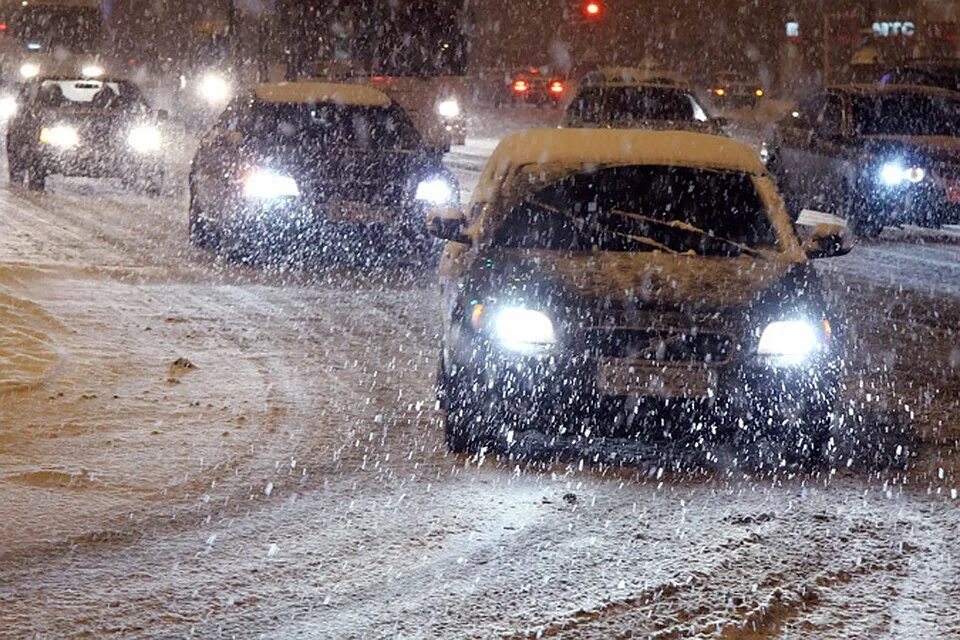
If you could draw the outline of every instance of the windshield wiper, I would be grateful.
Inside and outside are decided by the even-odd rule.
[[[755,257],[766,258],[765,254],[758,250],[743,244],[728,239],[713,235],[708,231],[682,221],[677,220],[667,221],[637,213],[614,209],[610,211],[615,215],[647,223],[700,235],[709,239],[737,249],[739,253],[746,253]]]
[[[613,236],[627,239],[632,242],[640,244],[669,253],[675,254],[679,252],[665,244],[648,237],[639,235],[615,231],[607,229],[600,229],[601,233]],[[576,217],[569,213],[551,205],[532,199],[525,199],[525,203],[544,209],[552,213],[560,215],[575,223],[579,223],[583,220]]]

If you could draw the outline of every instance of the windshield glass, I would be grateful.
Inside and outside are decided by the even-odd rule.
[[[395,106],[383,107],[325,104],[281,104],[257,102],[226,113],[225,129],[238,129],[255,144],[342,146],[369,149],[414,149],[420,146],[420,136],[406,114]]]
[[[27,6],[22,9],[12,25],[14,32],[23,46],[33,50],[47,50],[60,49],[80,53],[95,53],[102,40],[102,24],[99,10],[91,8],[38,6],[34,7]]]
[[[568,116],[587,123],[599,123],[617,121],[663,120],[668,121],[706,121],[706,115],[693,98],[686,92],[664,87],[592,87],[582,89],[576,96],[568,108]]]
[[[147,105],[136,86],[128,82],[84,80],[45,80],[41,82],[37,97],[38,103],[45,107],[54,108],[78,106],[116,110],[131,109],[145,109]]]
[[[673,252],[692,252],[703,255],[734,256],[743,253],[746,248],[774,248],[776,236],[767,212],[749,174],[667,166],[623,166],[604,169],[591,173],[572,174],[532,192],[511,208],[493,235],[492,245],[501,247],[575,251],[605,251],[628,252],[658,249]]]
[[[858,131],[863,135],[954,136],[960,135],[960,100],[934,95],[899,93],[885,96],[853,96],[853,118]]]

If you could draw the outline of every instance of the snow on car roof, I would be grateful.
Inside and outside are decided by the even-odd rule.
[[[752,173],[764,173],[764,168],[755,150],[747,144],[725,137],[696,132],[628,129],[543,129],[520,132],[510,135],[498,144],[488,164],[516,166],[541,163],[583,165],[644,164],[672,165],[734,170]]]
[[[765,174],[766,170],[753,147],[730,138],[709,134],[674,130],[660,131],[633,129],[538,129],[515,133],[503,139],[495,149],[483,171],[475,193],[475,202],[487,202],[493,199],[503,181],[516,167],[540,164],[555,167],[568,166],[572,169],[589,166],[642,165],[664,165],[694,167],[736,171],[754,174]]]
[[[349,84],[318,82],[299,82],[285,83],[268,83],[257,85],[254,90],[256,96],[259,100],[276,103],[331,103],[362,106],[385,107],[391,103],[391,99],[384,93],[371,87],[357,84]]]

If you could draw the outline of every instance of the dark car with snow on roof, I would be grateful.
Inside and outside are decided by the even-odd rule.
[[[773,181],[751,147],[727,138],[698,133],[632,130],[570,129],[533,131],[513,135],[501,142],[486,166],[467,214],[448,208],[428,212],[428,227],[447,242],[440,268],[443,296],[443,334],[438,386],[448,445],[452,451],[476,451],[490,444],[518,443],[528,436],[559,446],[608,439],[632,443],[695,442],[718,424],[745,441],[745,449],[811,456],[825,447],[840,376],[842,356],[840,329],[809,259],[845,253],[841,228],[821,224],[804,245],[799,241]]]
[[[230,104],[213,129],[203,138],[192,164],[190,179],[189,237],[193,244],[244,256],[269,253],[295,242],[325,250],[353,240],[379,244],[385,250],[418,256],[436,245],[423,228],[424,205],[448,206],[459,201],[458,183],[441,165],[442,151],[428,147],[406,113],[382,92],[363,85],[301,82],[260,85]]]
[[[829,87],[808,97],[782,121],[770,147],[770,164],[795,216],[805,207],[844,215],[862,236],[875,236],[886,226],[908,224],[930,226],[960,223],[960,93],[937,88],[901,85],[846,85]]]
[[[40,76],[26,83],[20,90],[13,116],[7,124],[7,150],[10,181],[16,185],[26,185],[35,190],[44,190],[48,176],[57,174],[71,176],[107,178],[119,178],[127,185],[155,195],[160,193],[164,178],[162,121],[166,113],[152,110],[135,83],[120,78],[61,76]]]
[[[717,121],[711,119],[692,91],[681,86],[646,83],[623,83],[602,85],[588,83],[581,85],[566,108],[563,126],[573,128],[660,128],[697,130],[706,133],[723,133]]]

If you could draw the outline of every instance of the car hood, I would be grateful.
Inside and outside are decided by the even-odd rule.
[[[891,154],[898,153],[908,159],[913,158],[923,158],[935,162],[960,162],[960,138],[945,136],[866,136],[865,141],[866,148],[873,153]]]
[[[812,273],[807,264],[780,259],[709,257],[648,252],[629,253],[623,252],[571,253],[551,251],[496,249],[487,251],[475,265],[473,276],[480,288],[500,296],[532,297],[568,307],[592,307],[598,309],[625,309],[648,308],[712,312],[737,312],[770,298],[785,300],[803,292]]]

